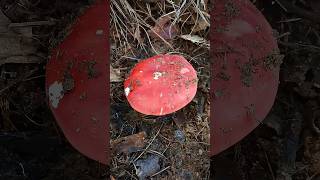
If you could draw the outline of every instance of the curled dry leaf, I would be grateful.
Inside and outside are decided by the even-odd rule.
[[[154,27],[149,30],[149,35],[154,38],[162,38],[166,40],[173,39],[176,37],[179,32],[179,30],[177,26],[171,23],[171,17],[168,15],[164,16],[163,16],[158,19]]]
[[[114,69],[111,65],[110,68],[110,82],[121,82],[123,80],[120,75],[120,70],[118,69]]]
[[[145,132],[141,132],[139,133],[124,137],[111,141],[111,145],[112,153],[123,153],[128,154],[144,147],[145,143],[146,134]]]

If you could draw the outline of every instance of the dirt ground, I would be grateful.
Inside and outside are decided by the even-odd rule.
[[[205,6],[195,6],[191,3],[184,11],[192,17],[183,17],[186,23],[177,21],[177,25],[169,32],[167,23],[176,20],[172,18],[159,18],[172,10],[172,4],[164,8],[166,1],[127,1],[140,17],[130,14],[130,6],[117,6],[112,0],[111,45],[111,64],[114,71],[114,78],[111,84],[111,140],[118,152],[112,155],[112,165],[109,169],[83,156],[70,146],[57,125],[47,105],[44,86],[45,80],[45,67],[51,48],[56,46],[65,36],[67,27],[91,1],[82,0],[56,1],[42,0],[0,0],[0,81],[0,179],[33,179],[49,180],[58,179],[75,179],[92,180],[109,179],[110,175],[118,179],[135,179],[150,176],[164,178],[170,176],[188,179],[193,176],[197,179],[209,176],[209,162],[206,153],[208,146],[208,96],[209,79],[208,48],[206,40],[208,36],[208,25],[203,21],[199,21],[197,8],[205,8]],[[264,122],[242,141],[214,158],[211,171],[216,179],[271,180],[275,179],[312,180],[320,179],[320,131],[320,30],[320,4],[315,0],[298,0],[288,3],[284,0],[270,1],[254,0],[255,4],[264,14],[276,32],[281,53],[286,56],[281,67],[280,85],[274,107]],[[199,73],[202,86],[199,86],[196,98],[186,108],[171,115],[159,118],[138,114],[129,106],[123,94],[121,81],[127,76],[131,68],[140,60],[155,54],[157,52],[169,52],[175,54],[183,53]],[[119,141],[128,136],[140,140],[136,147],[119,146]],[[130,17],[132,24],[127,28],[121,22],[125,16]],[[1,25],[5,21],[13,24],[10,32]],[[198,37],[183,36],[191,32]],[[24,22],[39,22],[32,26]],[[166,27],[164,32],[159,31],[159,27]],[[122,16],[118,7],[124,7]],[[154,32],[158,32],[164,38],[160,38]],[[156,3],[148,7],[148,3]],[[205,13],[199,16],[207,17]],[[145,166],[150,163],[152,167]],[[136,175],[137,169],[140,174]]]
[[[143,179],[150,177],[157,179],[194,179],[209,178],[210,159],[207,154],[209,145],[209,88],[210,69],[208,39],[209,24],[208,9],[209,3],[198,4],[194,1],[189,1],[184,4],[180,1],[169,3],[165,1],[151,1],[111,1],[111,48],[112,52],[111,63],[115,79],[111,78],[111,104],[113,112],[111,122],[111,145],[116,147],[112,156],[111,173],[115,179]],[[135,111],[129,105],[123,92],[123,82],[120,80],[126,78],[135,63],[159,53],[178,54],[184,56],[193,66],[198,73],[198,92],[192,102],[181,110],[163,117],[146,116]],[[196,42],[191,41],[196,39]]]

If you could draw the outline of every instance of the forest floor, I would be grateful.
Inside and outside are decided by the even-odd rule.
[[[56,47],[66,34],[65,30],[91,2],[84,0],[56,1],[42,0],[0,0],[0,47],[0,75],[0,179],[40,179],[44,180],[63,179],[75,179],[94,180],[107,179],[111,177],[118,179],[136,179],[151,176],[155,178],[173,177],[187,179],[193,176],[195,179],[209,177],[210,160],[207,155],[209,140],[209,91],[210,68],[208,39],[210,18],[208,14],[210,5],[209,1],[200,1],[176,2],[147,0],[135,1],[127,0],[121,1],[111,0],[111,25],[110,36],[111,55],[110,59],[112,76],[111,83],[111,123],[110,127],[111,143],[118,153],[112,154],[110,169],[85,157],[71,147],[56,123],[48,107],[45,91],[45,67],[52,48]],[[320,62],[320,5],[315,0],[289,2],[285,0],[269,1],[255,0],[254,3],[265,16],[278,35],[278,42],[281,52],[286,57],[281,67],[280,85],[273,109],[263,123],[244,139],[231,148],[215,157],[213,170],[217,180],[228,173],[233,179],[253,180],[258,179],[275,180],[287,179],[300,180],[316,180],[320,173]],[[168,52],[172,54],[180,54],[186,57],[198,72],[199,82],[197,95],[189,105],[174,114],[162,117],[144,116],[134,111],[127,102],[123,93],[123,81],[136,63],[155,54]],[[140,142],[129,147],[120,143],[129,139]],[[180,8],[182,16],[177,19],[176,14],[171,12]],[[9,33],[7,27],[1,26],[4,22],[12,25]],[[32,25],[25,22],[38,22]],[[123,21],[132,22],[127,24]]]

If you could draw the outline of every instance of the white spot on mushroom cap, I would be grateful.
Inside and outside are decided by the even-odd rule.
[[[130,87],[126,87],[125,90],[125,95],[128,96],[130,92]]]
[[[153,79],[158,80],[159,78],[160,76],[161,78],[162,74],[161,72],[154,72],[153,75]]]
[[[182,68],[180,71],[181,74],[184,74],[189,72],[191,71],[187,68]]]
[[[139,72],[141,73],[144,72],[140,70]]]
[[[54,83],[50,85],[48,90],[49,92],[49,100],[52,106],[52,107],[57,108],[60,101],[63,97],[64,96],[63,91],[63,87],[62,83],[58,83],[56,80]]]
[[[163,107],[161,107],[160,111],[160,115],[162,115],[163,111]]]
[[[164,96],[163,95],[162,91],[160,94],[160,97]]]

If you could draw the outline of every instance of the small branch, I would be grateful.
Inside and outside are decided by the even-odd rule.
[[[311,12],[299,7],[295,6],[292,2],[288,2],[287,0],[277,0],[277,3],[283,8],[287,10],[286,12],[295,14],[297,15],[313,21],[319,23],[320,23],[320,14]]]
[[[16,28],[30,26],[41,26],[46,25],[51,26],[57,24],[53,21],[33,21],[35,22],[30,22],[14,23],[10,23],[8,26],[8,28]]]

